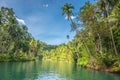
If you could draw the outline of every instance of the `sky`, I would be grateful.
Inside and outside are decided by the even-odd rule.
[[[74,11],[76,14],[79,10],[81,6],[82,7],[87,0],[0,0],[0,7],[2,6],[10,8],[13,8],[14,11],[16,16],[17,16],[17,20],[22,24],[26,25],[28,28],[28,32],[32,34],[33,37],[37,40],[39,40],[45,42],[49,44],[56,45],[63,43],[66,43],[74,38],[75,32],[70,32],[71,28],[70,26],[70,22],[66,19],[66,17],[62,15],[62,9],[61,9],[64,5],[65,3],[69,3],[73,5],[74,7]],[[67,40],[66,35],[68,35],[70,36],[70,40]],[[75,17],[76,16],[73,16],[73,20]]]

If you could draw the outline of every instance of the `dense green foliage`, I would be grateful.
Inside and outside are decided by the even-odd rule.
[[[43,55],[43,60],[52,60],[56,61],[60,60],[68,62],[75,62],[79,65],[81,66],[88,67],[96,69],[104,69],[112,72],[113,71],[120,71],[120,1],[118,0],[99,0],[94,3],[86,2],[84,6],[80,8],[78,14],[74,14],[73,12],[74,6],[71,6],[73,5],[67,3],[63,6],[62,11],[63,9],[63,13],[71,23],[71,31],[75,31],[76,33],[75,37],[74,37],[73,41],[69,42],[66,44],[62,44],[58,46],[52,45],[47,45],[46,43],[39,41],[35,40],[30,33],[28,33],[26,25],[20,24],[12,9],[1,7],[0,12],[0,61],[19,61],[34,60],[39,57],[40,59]],[[76,16],[75,20],[74,18],[73,20],[71,16]],[[67,35],[67,39],[69,39],[69,35]]]
[[[93,4],[89,3],[91,2],[86,2],[85,5],[81,8],[77,15],[72,12],[72,10],[75,8],[70,4],[65,4],[62,9],[63,9],[63,15],[67,16],[69,21],[71,22],[71,29],[76,32],[76,36],[75,36],[73,41],[66,44],[61,45],[54,49],[48,52],[48,51],[45,52],[44,57],[46,59],[55,59],[59,60],[63,59],[66,61],[72,60],[76,61],[78,65],[79,65],[96,69],[109,69],[109,71],[120,71],[120,1],[118,0],[99,0]],[[76,19],[72,19],[71,16],[76,16]],[[66,37],[69,38],[69,36]]]
[[[1,7],[0,12],[0,61],[17,61],[21,60],[24,61],[29,60],[33,60],[39,55],[41,55],[43,48],[43,47],[45,43],[38,41],[37,41],[32,37],[30,33],[28,33],[27,28],[25,25],[19,23],[19,21],[18,21],[16,16],[15,15],[15,14],[12,9],[7,8],[3,7]]]

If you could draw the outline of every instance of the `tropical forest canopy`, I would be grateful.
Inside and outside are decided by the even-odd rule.
[[[32,36],[28,31],[28,29],[26,25],[20,24],[13,10],[8,8],[2,7],[1,6],[0,13],[0,61],[17,61],[22,60],[24,61],[29,60],[33,60],[37,57],[41,55],[42,55],[42,50],[45,50],[49,48],[49,49],[51,48],[55,48],[56,46],[47,45],[46,43],[39,41],[35,40]]]
[[[0,61],[16,61],[23,60],[21,61],[31,60],[35,60],[35,59],[40,57],[41,59],[43,56],[43,60],[52,60],[56,61],[60,60],[68,62],[74,62],[81,66],[94,68],[95,69],[104,69],[108,68],[111,72],[111,70],[116,71],[120,71],[120,1],[118,0],[98,0],[94,3],[89,2],[86,2],[84,6],[79,9],[79,12],[73,12],[74,8],[75,7],[71,4],[67,3],[62,7],[62,14],[66,16],[69,22],[70,21],[71,22],[70,27],[71,25],[71,31],[75,31],[77,33],[76,34],[73,40],[68,42],[67,44],[62,44],[57,46],[53,45],[49,45],[43,42],[35,40],[32,36],[28,31],[27,26],[19,23],[15,14],[13,10],[8,8],[2,7],[1,6],[0,13]],[[71,16],[75,16],[76,18],[74,19],[73,20]],[[67,35],[67,39],[69,40],[69,35]]]
[[[74,61],[78,63],[77,64],[82,66],[89,67],[96,69],[103,69],[107,68],[111,71],[120,71],[120,0],[98,0],[94,3],[86,2],[84,6],[79,9],[79,12],[73,12],[74,8],[75,7],[71,4],[67,3],[62,7],[62,11],[63,15],[67,16],[68,20],[69,21],[71,22],[70,27],[71,25],[71,30],[76,32],[76,34],[73,40],[73,41],[66,43],[68,44],[63,44],[59,45],[56,49],[51,50],[50,52],[46,51],[43,59],[61,60],[65,60],[68,62]],[[72,19],[71,15],[72,16],[76,16],[76,19]],[[68,40],[69,39],[69,35],[67,35]]]

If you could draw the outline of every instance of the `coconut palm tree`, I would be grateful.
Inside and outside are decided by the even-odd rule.
[[[112,11],[113,11],[116,5],[120,3],[120,1],[119,0],[100,0],[98,2],[101,13],[103,15],[103,17],[108,19],[109,17],[111,17]],[[106,20],[105,24],[106,23],[106,26],[109,27],[110,35],[111,36],[111,40],[112,40],[113,47],[115,52],[115,55],[118,55],[117,49],[116,49],[116,45],[114,40],[114,35],[113,35],[112,26],[110,25],[111,23],[108,22],[112,19]],[[112,18],[113,19],[113,18]]]
[[[67,18],[67,19],[72,21],[71,16],[73,15],[72,10],[75,8],[70,4],[66,3],[62,8],[62,14],[66,16]]]

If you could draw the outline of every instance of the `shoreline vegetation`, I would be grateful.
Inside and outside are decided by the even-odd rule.
[[[27,61],[34,61],[38,59],[34,57],[22,56],[16,56],[12,57],[8,55],[4,54],[0,55],[0,62],[15,62],[24,61],[22,62]]]
[[[25,61],[36,60],[38,57],[42,55],[43,50],[48,50],[52,48],[52,49],[56,47],[56,46],[51,47],[51,45],[47,45],[47,44],[41,41],[37,40],[34,39],[32,35],[28,32],[28,29],[26,25],[19,22],[19,20],[16,16],[12,8],[0,7],[0,62],[3,61]]]
[[[97,65],[95,65],[87,64],[86,66],[82,66],[78,64],[73,61],[67,61],[62,59],[62,60],[48,59],[42,59],[42,61],[45,61],[50,62],[48,61],[53,62],[57,62],[61,61],[62,62],[66,62],[67,64],[74,63],[78,66],[80,66],[84,68],[90,69],[98,71],[102,71],[112,73],[118,73],[119,74],[120,73],[120,69],[112,67],[107,67],[109,68],[105,67],[101,66],[101,67]]]
[[[75,63],[79,66],[80,66],[97,70],[105,71],[113,73],[120,73],[120,1],[118,0],[99,0],[94,3],[89,2],[86,2],[84,6],[80,8],[78,14],[75,14],[76,12],[73,13],[74,6],[71,4],[66,3],[62,8],[63,14],[63,15],[67,16],[69,22],[70,20],[71,24],[71,31],[75,31],[77,33],[76,34],[73,40],[65,44],[61,44],[57,46],[53,45],[48,45],[44,42],[35,40],[29,32],[28,34],[28,30],[26,25],[20,24],[12,9],[1,7],[0,12],[0,62],[5,61],[27,61],[41,59],[44,61],[46,60],[49,61],[62,61],[70,63]],[[69,35],[66,35],[67,39],[69,40]],[[71,16],[75,16],[75,19],[72,19]]]

